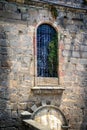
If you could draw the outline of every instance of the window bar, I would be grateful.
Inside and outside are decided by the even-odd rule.
[[[37,64],[40,64],[40,56],[39,58],[40,54],[40,29],[39,31],[39,45],[38,52],[39,50],[38,54],[39,52],[38,56],[39,62],[38,60],[39,63]],[[39,67],[38,70],[39,70],[38,77],[40,74],[40,67],[38,66]]]
[[[45,76],[45,72],[46,66],[45,61],[46,63],[45,59],[46,61],[45,50],[46,52],[45,47],[46,47],[45,44],[45,34],[44,36],[44,51],[43,56],[44,54],[43,58],[44,68],[43,66],[44,70],[43,68],[44,72],[44,76]]]
[[[48,50],[50,38],[50,28],[48,28],[48,38],[47,49],[48,53],[47,51],[47,76],[50,77],[49,72],[49,68],[48,70],[49,66],[48,61],[49,50]]]
[[[40,62],[40,56],[39,58],[40,54],[40,31],[39,29],[38,36],[38,44],[37,48],[38,46],[37,50],[38,48],[37,57],[38,57],[37,62],[39,62]],[[38,77],[40,73],[40,66],[39,68],[40,63],[38,63],[38,67],[37,65],[38,69]]]

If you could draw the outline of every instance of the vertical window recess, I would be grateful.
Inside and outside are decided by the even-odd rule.
[[[56,30],[50,25],[48,24],[41,24],[37,29],[37,42],[36,46],[37,50],[37,55],[36,59],[37,61],[37,71],[36,69],[37,74],[38,84],[41,84],[39,85],[44,84],[42,85],[48,84],[46,85],[53,84],[58,84],[58,39]],[[48,80],[49,78],[49,82]]]

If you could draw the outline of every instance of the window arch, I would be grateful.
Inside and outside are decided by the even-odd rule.
[[[51,25],[47,24],[41,24],[37,29],[37,76],[40,77],[58,77],[58,41],[57,32]]]

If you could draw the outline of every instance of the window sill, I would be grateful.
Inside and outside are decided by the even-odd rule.
[[[63,87],[59,86],[54,86],[56,87],[52,86],[36,86],[30,89],[32,90],[34,94],[62,94],[65,89]]]

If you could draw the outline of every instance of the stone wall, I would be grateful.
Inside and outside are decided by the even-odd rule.
[[[23,110],[31,111],[30,108],[35,104],[40,107],[42,100],[46,100],[48,104],[57,105],[64,114],[69,122],[70,130],[87,130],[87,91],[87,33],[87,12],[84,10],[80,10],[68,9],[60,7],[56,7],[58,15],[56,19],[52,16],[48,5],[42,5],[40,6],[36,4],[31,5],[19,4],[10,2],[2,1],[0,4],[0,130],[22,130],[20,114]],[[35,35],[37,26],[42,23],[49,23],[55,27],[58,31],[59,47],[59,84],[65,88],[63,95],[40,95],[34,94],[31,90],[32,87],[34,87],[34,49]]]

